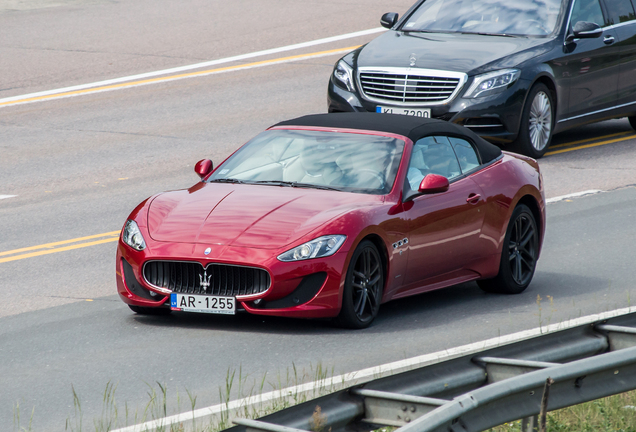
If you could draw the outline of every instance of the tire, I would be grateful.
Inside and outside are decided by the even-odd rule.
[[[509,222],[503,245],[498,276],[491,279],[477,281],[480,288],[485,291],[491,293],[518,294],[524,291],[530,283],[533,277],[539,252],[539,234],[534,216],[531,211],[526,205],[520,204],[514,210]]]
[[[636,129],[636,116],[631,116],[633,117],[628,117],[629,122],[631,126],[635,131]]]
[[[337,324],[343,327],[355,329],[360,329],[368,327],[378,314],[384,286],[385,271],[380,254],[377,248],[372,242],[365,240],[360,243],[353,254],[346,274],[341,311],[336,320]]]
[[[131,310],[137,314],[144,315],[149,315],[162,316],[169,315],[172,311],[171,309],[163,307],[152,308],[128,305]]]
[[[553,135],[555,114],[553,98],[551,91],[543,83],[537,83],[531,89],[528,95],[522,114],[521,122],[518,136],[511,148],[517,152],[531,157],[537,159],[542,157],[548,149]]]

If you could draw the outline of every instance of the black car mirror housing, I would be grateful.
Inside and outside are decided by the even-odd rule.
[[[381,18],[380,22],[382,26],[389,29],[393,27],[397,22],[399,18],[399,17],[398,13],[393,12],[389,12],[384,14]]]
[[[573,33],[570,33],[566,39],[566,43],[571,43],[574,39],[595,38],[600,37],[603,32],[603,30],[598,24],[590,22],[582,21],[578,21],[573,27]]]

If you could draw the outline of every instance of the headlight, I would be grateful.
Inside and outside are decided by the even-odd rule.
[[[133,220],[128,220],[125,225],[122,236],[124,243],[135,249],[139,251],[145,249],[146,245],[144,239],[140,230],[137,224]]]
[[[334,70],[334,77],[344,85],[348,91],[352,92],[354,91],[353,78],[353,70],[344,60],[339,60]]]
[[[517,80],[520,74],[520,70],[516,69],[505,69],[476,76],[473,81],[470,87],[464,96],[466,98],[474,98],[487,96],[493,93],[500,91]]]
[[[323,236],[296,247],[278,256],[278,260],[285,262],[289,262],[331,256],[339,249],[347,237],[343,235],[330,235],[328,236]]]

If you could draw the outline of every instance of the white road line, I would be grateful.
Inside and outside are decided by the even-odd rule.
[[[0,200],[2,199],[6,199],[18,196],[16,195],[0,195]]]
[[[600,190],[588,190],[586,191],[578,192],[564,195],[546,199],[546,203],[551,203],[560,201],[571,198],[579,197],[587,195],[596,194],[604,191]]]
[[[386,364],[324,379],[320,381],[308,383],[241,399],[231,401],[226,404],[219,404],[126,427],[114,430],[111,432],[141,432],[153,430],[159,427],[174,424],[183,423],[229,410],[229,411],[287,397],[293,395],[338,385],[346,387],[366,382],[382,377],[476,353],[492,348],[517,342],[550,333],[588,324],[626,314],[636,312],[636,307],[629,307],[569,320],[565,322],[540,327],[465,345]]]
[[[87,89],[149,78],[164,75],[189,71],[196,69],[258,57],[280,53],[313,46],[335,42],[348,39],[378,33],[387,29],[380,27],[316,40],[270,49],[225,58],[172,68],[134,75],[79,85],[33,93],[4,98],[0,99],[0,103],[32,98]]]
[[[295,58],[287,58],[276,61],[267,61],[262,64],[249,64],[244,66],[240,65],[234,67],[224,68],[221,70],[214,70],[207,72],[193,73],[197,75],[178,75],[171,77],[161,78],[161,81],[139,82],[132,82],[124,87],[106,88],[97,87],[93,90],[88,89],[83,93],[62,93],[57,96],[54,94],[44,99],[37,99],[33,100],[27,99],[23,101],[19,100],[9,105],[3,105],[0,100],[0,108],[7,106],[11,106],[48,101],[100,93],[132,88],[149,85],[199,77],[245,70],[281,64],[294,62],[347,53],[351,49],[336,50],[325,53],[320,53],[313,55],[300,56]]]

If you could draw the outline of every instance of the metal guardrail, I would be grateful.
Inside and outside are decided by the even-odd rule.
[[[386,426],[398,427],[397,432],[478,432],[510,421],[539,415],[544,386],[548,377],[554,381],[550,388],[547,410],[553,410],[636,389],[636,313],[576,327],[455,359],[372,381],[327,395],[283,410],[257,420],[234,419],[235,426],[227,432],[339,432],[347,430],[371,430]]]

